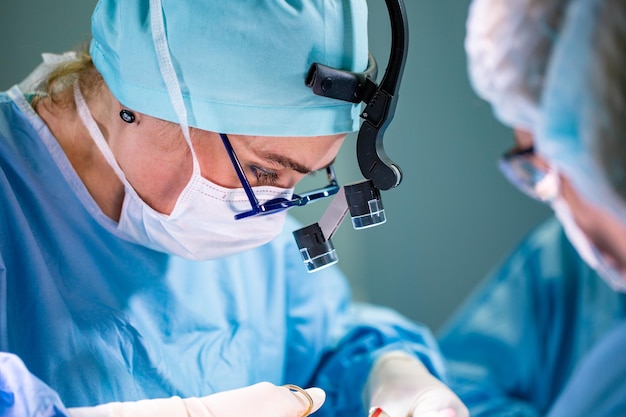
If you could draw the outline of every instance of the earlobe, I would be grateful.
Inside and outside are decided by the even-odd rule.
[[[123,121],[130,124],[134,122],[135,121],[135,117],[134,113],[126,109],[124,109],[119,112],[120,116]]]

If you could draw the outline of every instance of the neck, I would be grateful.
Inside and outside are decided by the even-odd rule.
[[[57,103],[47,97],[36,103],[35,110],[47,125],[65,153],[68,159],[93,198],[104,213],[115,221],[119,220],[124,194],[124,187],[100,152],[78,115],[75,106]],[[106,112],[101,110],[106,107],[90,99],[88,104],[94,118],[107,138],[106,130],[101,128],[106,124]]]

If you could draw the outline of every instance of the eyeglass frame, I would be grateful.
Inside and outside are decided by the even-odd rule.
[[[295,207],[303,206],[311,202],[336,194],[340,188],[332,164],[326,167],[327,178],[329,182],[327,186],[300,194],[293,194],[291,199],[286,199],[281,197],[272,199],[262,204],[257,199],[232,146],[226,134],[220,132],[220,136],[238,177],[247,196],[251,205],[251,210],[245,212],[239,213],[234,216],[235,220],[239,220],[250,217],[260,215],[267,215],[277,213]]]
[[[498,167],[507,180],[520,191],[531,198],[543,203],[548,204],[560,195],[559,174],[554,168],[548,168],[540,167],[534,162],[530,158],[536,155],[534,147],[531,147],[523,149],[514,149],[506,152],[498,159]],[[526,176],[520,175],[522,171]]]

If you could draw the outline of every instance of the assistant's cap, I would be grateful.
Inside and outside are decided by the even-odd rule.
[[[626,77],[623,72],[626,62],[623,47],[626,36],[626,4],[621,0],[576,0],[568,9],[567,18],[560,39],[555,48],[547,76],[541,108],[542,118],[535,140],[535,147],[538,153],[558,169],[572,184],[578,193],[588,202],[609,212],[626,225],[626,123],[624,118],[626,97]]]
[[[315,95],[304,83],[309,66],[314,62],[351,71],[365,71],[368,62],[367,7],[364,0],[161,0],[165,39],[185,106],[189,126],[216,132],[268,136],[315,136],[356,131],[359,127],[359,105]],[[125,106],[148,115],[180,123],[162,75],[151,27],[150,0],[99,0],[92,18],[92,40],[90,51],[95,65],[116,98]]]
[[[470,7],[466,27],[465,47],[467,55],[469,76],[473,88],[480,97],[490,102],[495,116],[503,123],[511,127],[524,128],[530,132],[534,131],[538,117],[539,103],[546,69],[553,44],[557,36],[565,9],[570,0],[473,0]]]

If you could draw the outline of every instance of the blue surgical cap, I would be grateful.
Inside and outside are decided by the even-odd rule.
[[[609,3],[604,0],[575,0],[568,9],[567,20],[551,60],[541,105],[542,119],[535,140],[535,149],[569,180],[579,194],[589,202],[605,210],[626,224],[626,201],[613,189],[602,162],[597,156],[596,149],[604,138],[598,134],[597,124],[605,122],[610,102],[606,99],[598,100],[595,90],[599,83],[598,77],[614,77],[613,69],[597,59],[596,52],[601,49],[596,37],[600,32],[608,30],[600,12],[600,7]],[[616,140],[623,142],[626,135],[626,131],[620,129],[621,125],[617,124],[612,131]],[[621,44],[612,52],[622,56]],[[617,35],[608,33],[609,39]],[[623,118],[623,112],[616,117]],[[611,78],[603,81],[610,83]],[[617,122],[609,119],[608,122]]]
[[[351,71],[365,71],[368,58],[367,11],[366,0],[162,0],[162,14],[167,50],[176,75],[189,126],[216,132],[265,136],[313,136],[352,132],[359,128],[360,105],[314,95],[304,82],[309,67],[314,62]],[[99,0],[92,18],[92,40],[90,51],[94,63],[117,100],[129,108],[154,117],[178,123],[182,122],[166,86],[153,38],[149,0]]]
[[[544,74],[553,42],[558,33],[560,18],[570,0],[473,0],[470,6],[466,26],[465,45],[470,83],[476,93],[491,104],[494,114],[503,124],[516,128],[521,128],[534,133],[539,116],[539,102],[543,86]]]

